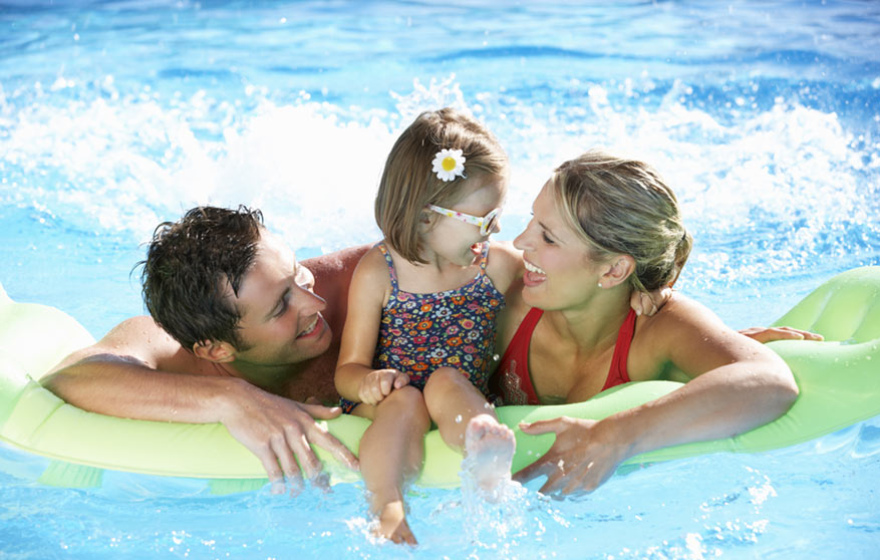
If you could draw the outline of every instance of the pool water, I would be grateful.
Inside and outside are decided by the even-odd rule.
[[[284,235],[302,258],[378,238],[371,203],[386,154],[398,133],[422,110],[449,104],[470,111],[497,135],[511,157],[512,181],[500,239],[512,239],[528,220],[530,203],[554,166],[594,145],[631,153],[653,163],[676,189],[697,245],[678,286],[736,328],[770,323],[826,278],[851,267],[880,264],[880,4],[869,2],[540,2],[500,7],[489,1],[411,2],[55,1],[0,1],[0,281],[14,300],[47,303],[69,312],[98,337],[122,319],[143,312],[135,266],[155,225],[201,203],[262,207],[270,228]],[[58,489],[34,483],[46,460],[0,447],[0,558],[310,558],[335,554],[358,558],[876,558],[880,535],[880,417],[813,442],[765,454],[706,456],[655,465],[616,477],[589,497],[555,501],[536,494],[536,484],[498,507],[474,502],[458,491],[414,488],[409,498],[412,524],[421,544],[414,550],[372,542],[360,484],[339,485],[328,495],[312,489],[293,499],[261,491],[217,497],[192,481],[110,473],[99,490]]]

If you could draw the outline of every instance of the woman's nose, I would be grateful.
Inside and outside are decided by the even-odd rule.
[[[523,251],[531,248],[531,244],[529,242],[529,227],[527,226],[525,230],[516,237],[513,242],[514,247],[518,249]]]

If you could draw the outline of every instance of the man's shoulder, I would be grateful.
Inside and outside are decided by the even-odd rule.
[[[48,377],[74,366],[83,366],[100,368],[107,364],[135,364],[151,369],[182,373],[202,374],[207,373],[205,369],[206,363],[185,350],[149,316],[138,316],[124,320],[113,328],[102,338],[90,346],[78,350],[67,356],[47,374]]]
[[[113,328],[97,344],[113,343],[128,346],[152,345],[164,348],[181,348],[180,344],[175,340],[157,323],[149,316],[135,316],[123,321]]]
[[[113,354],[128,358],[133,358],[144,365],[153,369],[179,373],[189,373],[194,374],[207,373],[206,368],[211,365],[185,349],[158,324],[149,316],[137,316],[122,321],[92,347],[92,353]]]
[[[160,332],[170,338],[161,326],[157,324],[153,318],[148,315],[141,315],[125,319],[108,332],[108,336],[116,334],[128,333],[133,330],[139,330],[146,333],[155,333]]]
[[[342,331],[347,312],[348,293],[354,271],[362,257],[370,249],[371,245],[363,245],[304,260],[302,264],[312,272],[315,278],[314,293],[326,300],[327,307],[322,314],[328,322],[336,340]]]
[[[303,260],[302,264],[308,268],[317,278],[344,273],[351,274],[364,254],[369,251],[372,245],[367,244],[359,246],[347,248],[322,255]]]

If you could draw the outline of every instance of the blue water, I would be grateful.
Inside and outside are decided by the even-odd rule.
[[[154,226],[199,203],[262,207],[269,225],[306,256],[376,239],[370,206],[382,164],[395,136],[420,110],[450,104],[470,111],[494,130],[512,159],[512,185],[500,238],[512,239],[526,222],[531,201],[554,165],[599,144],[652,161],[675,187],[697,244],[679,286],[736,327],[769,323],[829,276],[855,266],[880,264],[880,6],[871,2],[720,2],[519,3],[501,8],[488,1],[413,2],[0,1],[0,281],[13,298],[64,308],[98,337],[123,318],[142,312],[135,265]],[[816,441],[770,454],[702,456],[619,475],[588,499],[543,500],[533,488],[500,509],[463,501],[459,490],[414,489],[409,501],[420,546],[413,551],[370,542],[361,485],[340,485],[328,496],[313,490],[293,499],[263,492],[213,497],[198,483],[110,474],[100,490],[67,490],[36,484],[43,460],[0,447],[0,558],[285,558],[342,555],[363,558],[875,558],[880,540],[880,418]]]

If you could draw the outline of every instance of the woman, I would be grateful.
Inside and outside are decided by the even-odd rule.
[[[639,453],[682,443],[729,437],[767,423],[786,412],[799,393],[789,368],[782,359],[757,341],[730,330],[706,308],[676,293],[652,316],[638,316],[629,308],[632,293],[657,291],[674,283],[690,252],[692,240],[682,223],[676,197],[654,170],[640,162],[593,151],[561,165],[544,186],[533,205],[533,219],[513,244],[523,252],[527,272],[519,285],[511,286],[497,341],[502,358],[495,378],[506,404],[548,404],[583,401],[606,389],[625,382],[670,378],[689,380],[682,388],[666,396],[599,421],[562,418],[520,426],[528,434],[556,433],[556,440],[547,455],[518,474],[520,481],[547,475],[542,492],[592,491],[609,478],[621,462]]]

